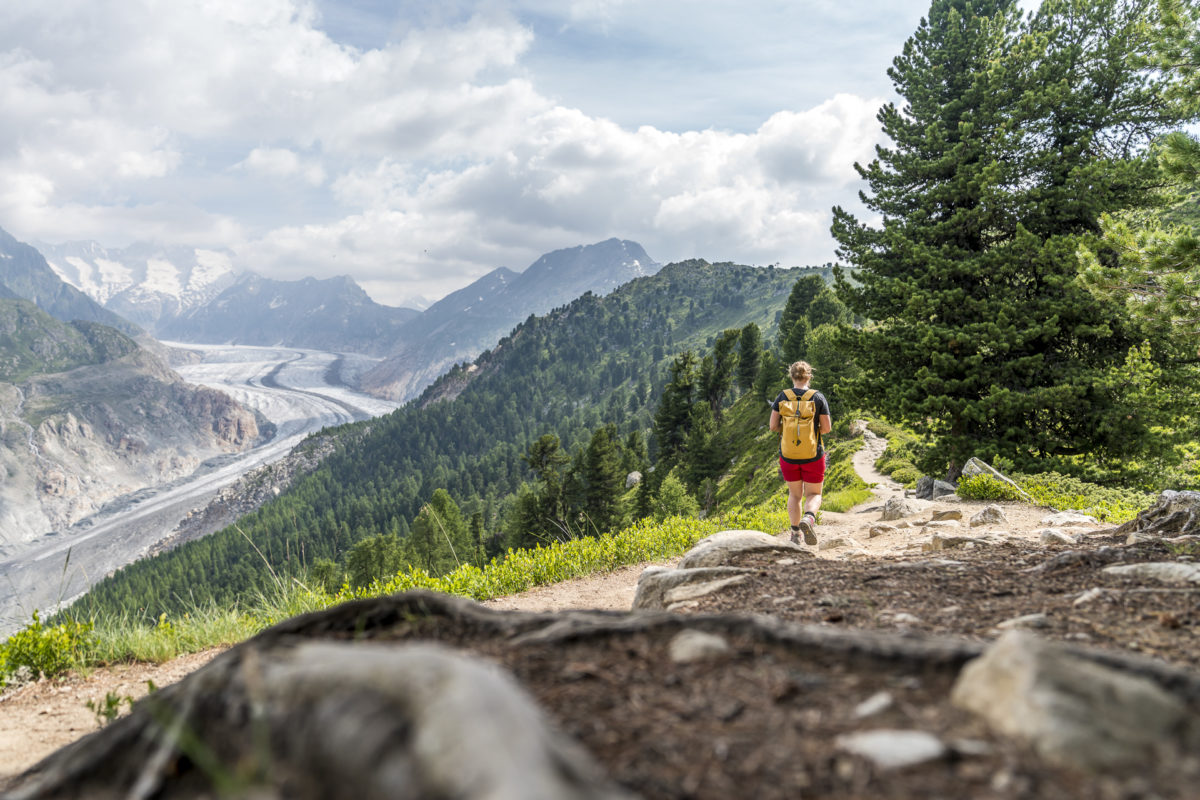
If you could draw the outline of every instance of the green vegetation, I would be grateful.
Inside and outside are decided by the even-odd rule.
[[[435,574],[465,562],[479,565],[507,550],[603,531],[647,515],[614,500],[632,463],[659,464],[632,501],[648,511],[662,481],[687,451],[678,477],[708,512],[726,457],[713,435],[725,407],[735,395],[736,347],[747,324],[773,331],[775,315],[796,280],[812,271],[767,269],[693,261],[668,266],[655,275],[633,281],[602,298],[589,294],[544,316],[531,317],[472,364],[453,369],[415,401],[389,416],[337,429],[337,451],[283,495],[227,529],[158,557],[135,563],[98,584],[80,604],[83,614],[125,614],[151,620],[166,611],[173,619],[196,604],[228,606],[273,586],[275,579],[306,578],[311,567],[322,564],[322,582],[340,580],[358,543],[381,536],[396,538],[372,543],[382,559],[402,541],[415,543],[400,558]],[[440,489],[452,499],[469,530],[468,541],[455,540],[462,530],[449,531],[451,544],[434,519],[418,532],[418,518]],[[655,416],[665,394],[679,415],[658,436]],[[384,573],[366,569],[354,581]],[[418,553],[414,532],[429,545]]]
[[[81,321],[66,323],[55,319],[28,300],[0,299],[0,382],[20,383],[32,376],[59,373],[81,366],[105,363],[137,351],[138,346],[132,339],[116,330],[100,324]]]
[[[841,258],[859,268],[854,281],[839,279],[838,293],[854,313],[877,321],[859,330],[844,329],[845,351],[863,372],[851,381],[855,402],[911,426],[928,439],[952,480],[970,456],[1008,458],[1024,469],[1037,469],[1042,458],[1083,454],[1115,464],[1153,445],[1153,432],[1121,380],[1128,351],[1148,340],[1159,358],[1170,360],[1162,332],[1125,313],[1119,303],[1088,291],[1079,278],[1078,250],[1091,245],[1112,254],[1096,236],[1103,213],[1155,206],[1155,167],[1146,150],[1155,137],[1194,118],[1196,112],[1170,92],[1176,79],[1166,71],[1147,69],[1160,19],[1156,2],[1085,3],[1049,0],[1025,17],[1014,0],[937,0],[889,72],[903,105],[885,105],[879,115],[891,144],[859,172],[870,186],[863,199],[883,225],[873,228],[837,207],[833,229]]]
[[[1018,501],[1025,500],[1018,488],[991,475],[985,474],[970,475],[960,477],[957,483],[957,494],[964,499],[986,501]]]

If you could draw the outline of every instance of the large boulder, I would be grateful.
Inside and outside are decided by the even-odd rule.
[[[776,553],[782,556],[810,558],[815,557],[811,552],[787,541],[782,540],[759,531],[747,530],[730,530],[713,534],[700,540],[680,561],[678,567],[684,569],[725,566],[738,556],[747,553]]]
[[[952,691],[952,703],[982,716],[996,731],[1025,741],[1047,761],[1085,771],[1148,770],[1158,759],[1175,758],[1200,744],[1200,719],[1175,697],[1151,680],[1078,657],[1025,631],[1008,631],[979,658],[965,665]]]

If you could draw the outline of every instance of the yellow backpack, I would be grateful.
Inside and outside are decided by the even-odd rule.
[[[781,454],[784,458],[794,460],[816,459],[820,446],[820,438],[814,423],[817,405],[811,398],[816,394],[816,389],[810,389],[798,397],[793,390],[788,389],[784,392],[786,399],[778,405],[782,425]]]

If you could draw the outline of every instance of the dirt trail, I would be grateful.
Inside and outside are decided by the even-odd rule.
[[[102,706],[107,695],[136,698],[145,694],[147,680],[161,687],[174,682],[202,666],[222,650],[214,649],[157,665],[137,664],[95,669],[85,677],[74,675],[56,681],[43,681],[0,694],[0,785],[53,751],[100,727],[95,714],[85,706],[89,699]],[[902,486],[875,471],[874,464],[887,442],[867,431],[866,446],[853,457],[854,469],[869,483],[876,483],[872,499],[843,513],[822,512],[816,556],[826,559],[863,559],[918,553],[930,537],[930,531],[918,526],[899,528],[871,538],[868,530],[879,522],[879,509],[888,498],[905,494]],[[639,576],[646,565],[635,565],[604,574],[585,577],[486,602],[491,608],[536,611],[583,609],[630,610]],[[929,504],[914,520],[928,520],[933,512],[959,508],[963,517],[961,533],[968,535],[991,534],[1034,540],[1046,526],[1040,522],[1051,511],[1021,504],[1005,504],[1006,524],[967,530],[967,519],[986,504],[940,501]],[[845,544],[830,548],[828,544],[840,538]],[[668,567],[679,559],[658,563]]]

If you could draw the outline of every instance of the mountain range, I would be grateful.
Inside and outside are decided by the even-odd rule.
[[[470,361],[531,315],[542,315],[589,292],[602,296],[633,279],[653,275],[661,268],[638,243],[614,238],[596,244],[556,250],[542,256],[520,274],[502,267],[438,301],[403,328],[400,347],[375,368],[363,375],[359,389],[392,400],[412,399],[456,362]]]
[[[421,311],[376,304],[350,277],[277,281],[248,272],[237,273],[229,254],[209,250],[139,244],[123,249],[106,249],[93,241],[41,246],[49,266],[60,278],[109,310],[140,325],[159,339],[190,343],[286,346],[363,354],[384,360],[365,374],[345,374],[342,379],[371,394],[391,400],[410,400],[455,363],[471,360],[531,315],[543,314],[588,292],[604,295],[632,279],[654,274],[661,267],[635,242],[613,238],[599,243],[562,249],[545,254],[520,273],[501,266]]]

